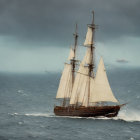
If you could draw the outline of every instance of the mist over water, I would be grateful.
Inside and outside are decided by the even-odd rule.
[[[113,92],[118,100],[122,103],[129,103],[124,107],[122,108],[117,117],[113,118],[97,118],[89,117],[91,118],[73,117],[61,117],[53,115],[53,107],[56,102],[55,98],[58,86],[61,73],[54,73],[34,74],[24,74],[4,73],[0,73],[0,124],[0,139],[9,140],[44,140],[48,139],[57,140],[58,138],[64,140],[75,140],[79,139],[84,140],[98,139],[103,140],[105,139],[110,140],[139,140],[140,138],[139,130],[140,126],[140,102],[139,104],[140,96],[140,79],[139,81],[140,73],[140,69],[136,69],[112,68],[107,71],[108,76]]]

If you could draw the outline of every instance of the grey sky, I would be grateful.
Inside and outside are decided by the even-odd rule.
[[[9,55],[13,53],[17,54],[22,54],[21,56],[15,55],[11,56],[10,60],[12,64],[7,62],[9,57],[2,55],[0,57],[0,63],[4,66],[0,68],[1,69],[9,69],[13,66],[8,66],[13,64],[14,67],[12,71],[17,67],[17,70],[22,61],[22,69],[26,71],[31,70],[30,67],[37,70],[40,66],[40,70],[46,69],[45,65],[51,64],[49,63],[48,58],[54,64],[53,66],[49,65],[49,70],[55,68],[56,65],[60,64],[54,56],[53,58],[53,51],[59,56],[56,50],[61,50],[65,53],[59,55],[66,57],[65,55],[67,55],[69,46],[73,43],[73,39],[72,34],[74,31],[74,26],[76,22],[78,23],[79,41],[80,46],[84,42],[84,38],[87,30],[86,25],[91,22],[92,17],[91,12],[94,8],[95,14],[95,22],[99,27],[96,32],[96,44],[98,44],[97,49],[97,56],[100,51],[102,56],[103,54],[108,63],[115,63],[115,59],[130,59],[128,60],[132,65],[132,66],[136,65],[135,60],[137,56],[140,60],[140,56],[136,54],[140,49],[139,45],[140,43],[140,11],[139,13],[140,1],[138,0],[0,0],[0,49],[1,53],[6,55],[8,51]],[[32,54],[28,61],[30,65],[23,61],[26,56],[26,52]],[[38,60],[35,65],[33,65],[35,58],[37,50],[38,52]],[[44,48],[46,51],[46,56],[44,53]],[[133,55],[132,53],[128,50],[133,50]],[[118,52],[113,56],[113,52]],[[64,61],[62,56],[60,61]],[[121,54],[123,50],[125,55]],[[42,59],[42,55],[46,57]],[[4,56],[7,60],[5,62]],[[14,61],[18,59],[19,62]]]

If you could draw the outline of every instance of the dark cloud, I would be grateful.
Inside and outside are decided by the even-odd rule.
[[[45,43],[43,44],[54,46],[52,45],[63,46],[72,43],[72,34],[74,31],[74,23],[78,21],[80,38],[80,43],[84,39],[86,30],[86,26],[85,25],[91,22],[91,16],[92,18],[91,12],[94,8],[95,12],[95,21],[99,26],[96,36],[97,41],[101,41],[104,40],[108,41],[120,38],[123,36],[140,36],[140,14],[139,10],[140,2],[139,0],[83,0],[21,0],[0,0],[0,36],[10,36],[16,38],[16,40],[21,41],[28,42],[32,42],[40,44]]]
[[[121,63],[128,63],[129,61],[125,59],[117,59],[116,62]]]

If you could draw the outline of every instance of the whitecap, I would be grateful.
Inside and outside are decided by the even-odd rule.
[[[103,116],[99,117],[87,117],[71,116],[56,116],[52,113],[26,113],[24,114],[14,113],[10,115],[23,115],[27,116],[42,117],[58,117],[69,118],[78,119],[85,118],[83,119],[88,119],[101,120],[99,119],[104,120],[111,120],[109,119],[114,120],[122,120],[127,122],[131,122],[140,121],[140,112],[139,112],[135,110],[121,110],[118,115],[117,117],[107,118],[109,117],[101,117]]]

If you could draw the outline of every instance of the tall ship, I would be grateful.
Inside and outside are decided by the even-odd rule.
[[[54,111],[55,115],[62,116],[70,116],[91,117],[116,117],[121,107],[125,105],[126,104],[120,104],[118,100],[115,97],[111,89],[107,76],[104,64],[103,58],[101,56],[98,66],[97,70],[95,75],[95,61],[94,50],[95,52],[94,35],[96,26],[94,23],[94,11],[92,12],[93,16],[92,23],[87,25],[89,26],[88,27],[84,45],[86,48],[86,52],[84,57],[82,61],[78,61],[76,58],[77,43],[78,37],[77,29],[77,25],[76,24],[76,29],[74,35],[74,39],[75,39],[73,47],[70,49],[70,53],[68,59],[69,63],[65,63],[64,70],[63,70],[58,89],[57,93],[56,98],[57,99],[61,101],[61,105],[58,106],[58,105],[54,107]]]

